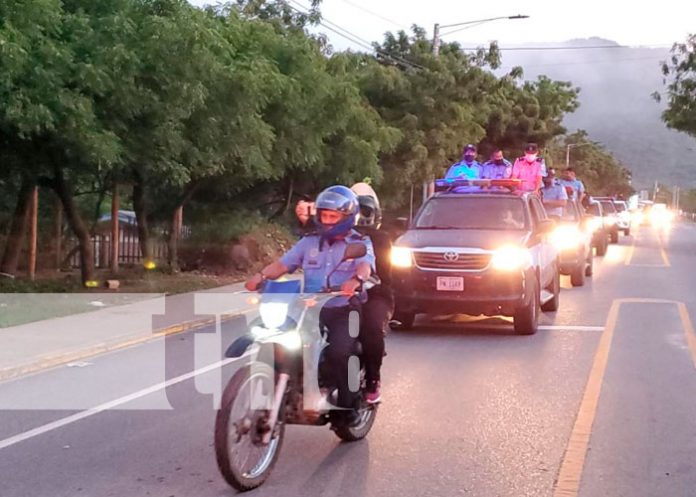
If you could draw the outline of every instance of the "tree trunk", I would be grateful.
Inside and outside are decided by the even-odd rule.
[[[22,245],[29,219],[32,193],[34,186],[33,182],[27,179],[24,179],[20,188],[10,231],[0,267],[0,272],[15,276],[21,253]]]
[[[55,176],[54,188],[61,201],[69,225],[78,240],[80,251],[81,275],[83,284],[94,281],[95,269],[95,264],[92,245],[91,238],[83,220],[75,204],[73,195],[70,187],[63,176],[63,171],[59,165],[54,166]]]
[[[38,238],[38,187],[34,185],[31,195],[29,223],[30,228],[29,245],[28,278],[29,276],[30,281],[34,281],[36,276],[36,270]]]
[[[168,242],[168,263],[173,272],[179,272],[178,255],[178,245],[181,234],[183,223],[183,205],[179,205],[174,212],[172,219]]]
[[[55,205],[54,232],[55,261],[56,269],[60,270],[62,266],[62,245],[63,223],[63,210],[60,198],[56,197]]]
[[[145,196],[145,188],[143,180],[140,174],[135,174],[136,180],[133,189],[133,203],[137,221],[137,226],[140,249],[143,260],[146,262],[152,261],[149,239],[149,234],[147,220],[147,212]]]

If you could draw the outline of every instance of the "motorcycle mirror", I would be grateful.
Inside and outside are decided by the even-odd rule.
[[[357,259],[363,257],[367,254],[367,248],[365,244],[361,243],[352,243],[347,245],[343,256],[342,261],[346,262],[345,261]]]

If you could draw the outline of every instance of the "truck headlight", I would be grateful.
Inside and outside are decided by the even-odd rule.
[[[412,253],[410,249],[405,247],[392,247],[390,259],[393,267],[402,268],[409,268],[413,265],[412,258]]]
[[[532,258],[528,249],[522,247],[512,246],[506,246],[495,251],[491,260],[491,267],[496,270],[503,271],[513,271],[525,268],[532,264]]]

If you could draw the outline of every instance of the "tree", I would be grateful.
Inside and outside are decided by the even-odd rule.
[[[667,88],[667,108],[662,115],[663,120],[669,127],[686,133],[696,138],[696,35],[690,35],[684,43],[677,43],[673,46],[671,59],[661,65]],[[659,93],[655,93],[654,97],[659,101],[661,97]]]
[[[628,196],[634,191],[630,183],[631,174],[629,170],[604,148],[601,144],[591,141],[585,131],[581,130],[572,134],[560,137],[549,144],[547,148],[549,155],[547,162],[549,167],[555,167],[560,170],[565,169],[566,151],[567,145],[574,145],[570,164],[575,170],[578,178],[584,182],[588,193],[594,196],[608,196],[621,195]]]

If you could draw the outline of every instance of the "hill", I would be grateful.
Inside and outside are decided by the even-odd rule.
[[[633,172],[633,183],[636,188],[650,187],[656,180],[666,184],[678,184],[696,188],[696,139],[665,127],[660,117],[665,104],[658,104],[651,96],[654,91],[664,92],[660,65],[669,55],[669,48],[623,47],[609,40],[592,38],[581,40],[573,40],[552,45],[564,50],[552,49],[550,44],[532,44],[503,52],[502,68],[506,73],[512,66],[523,66],[526,79],[535,79],[541,74],[557,80],[570,81],[580,89],[580,108],[564,120],[568,130],[585,129],[593,140],[600,142]],[[590,48],[607,46],[612,48]]]

